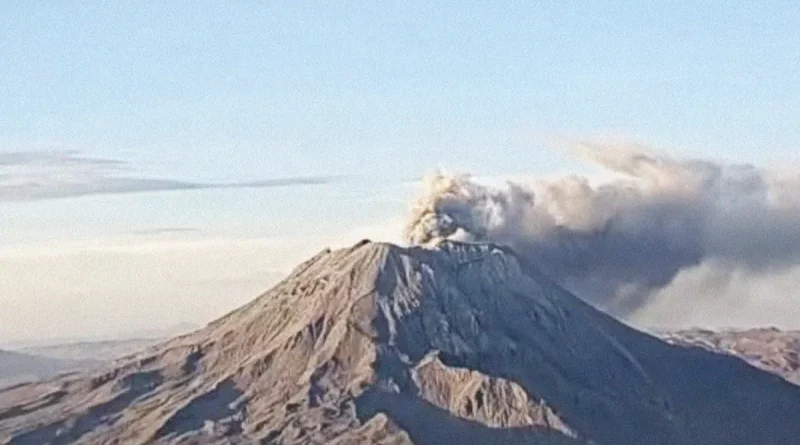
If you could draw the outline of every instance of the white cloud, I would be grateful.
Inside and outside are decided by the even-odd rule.
[[[83,156],[73,151],[29,151],[0,153],[0,201],[23,201],[74,197],[90,195],[182,190],[232,188],[256,188],[329,183],[336,179],[332,177],[302,177],[231,183],[209,183],[158,178],[146,178],[135,175],[130,166],[123,161]]]

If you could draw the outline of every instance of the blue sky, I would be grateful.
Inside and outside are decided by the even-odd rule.
[[[440,3],[436,6],[403,2],[324,3],[304,2],[198,2],[189,6],[176,2],[19,4],[2,6],[0,136],[3,149],[66,147],[101,156],[124,159],[148,172],[184,178],[231,179],[338,173],[415,177],[438,163],[501,174],[516,164],[518,170],[540,169],[538,160],[556,161],[523,135],[534,132],[580,135],[614,131],[673,149],[765,162],[793,155],[800,136],[800,8],[795,1],[771,2],[659,2],[659,6],[631,5],[627,2],[548,2],[534,6],[529,2],[480,4]],[[480,156],[487,148],[498,154]]]
[[[417,178],[439,166],[493,177],[591,171],[549,146],[551,138],[613,135],[640,140],[676,156],[711,157],[770,166],[797,162],[800,121],[800,5],[793,1],[725,2],[485,2],[87,2],[0,2],[0,154],[27,152],[72,153],[37,160],[35,181],[92,181],[107,176],[204,184],[202,190],[175,188],[138,194],[114,193],[49,200],[0,200],[0,239],[17,250],[0,251],[0,268],[49,245],[69,245],[74,255],[87,255],[87,246],[73,241],[107,239],[162,228],[184,228],[192,231],[165,231],[165,238],[191,244],[208,237],[338,237],[359,227],[372,227],[401,219]],[[303,177],[324,178],[343,175],[320,185],[221,189],[205,185]],[[32,299],[44,270],[14,280],[23,297],[8,297],[30,314],[42,301]],[[0,336],[34,337],[45,333],[16,324],[0,319]],[[30,167],[11,160],[0,171],[28,188]],[[66,335],[110,332],[110,326],[75,327],[63,320],[53,328]],[[188,296],[170,288],[168,301],[179,302]],[[101,298],[89,287],[80,290],[88,301]],[[230,288],[238,296],[229,305],[246,300],[245,290]]]

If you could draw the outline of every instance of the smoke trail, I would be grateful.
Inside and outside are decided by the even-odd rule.
[[[572,152],[621,176],[602,185],[592,185],[586,177],[571,176],[553,180],[539,180],[526,184],[509,183],[503,188],[493,188],[478,183],[467,176],[450,176],[439,174],[427,179],[425,191],[415,204],[405,234],[409,243],[425,243],[438,238],[455,238],[495,242],[507,245],[536,264],[546,273],[580,296],[618,316],[628,316],[647,305],[655,295],[667,295],[664,290],[680,272],[711,262],[714,266],[753,272],[786,270],[800,264],[800,175],[782,176],[747,165],[727,165],[701,160],[680,161],[652,153],[637,145],[617,146],[583,142],[572,145]]]

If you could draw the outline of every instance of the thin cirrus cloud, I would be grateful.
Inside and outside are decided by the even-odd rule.
[[[0,202],[25,201],[78,197],[90,195],[119,194],[143,192],[235,188],[259,188],[325,184],[333,182],[340,178],[329,176],[311,176],[274,179],[244,182],[229,182],[221,183],[186,181],[163,178],[144,178],[135,176],[131,166],[123,161],[85,156],[75,151],[18,151],[12,152],[0,153]]]

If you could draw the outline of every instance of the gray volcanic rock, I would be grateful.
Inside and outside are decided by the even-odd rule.
[[[254,301],[201,329],[122,360],[103,372],[0,390],[0,444],[143,444],[147,443],[226,444],[632,444],[800,444],[800,388],[735,358],[700,349],[674,346],[615,321],[554,284],[509,251],[498,246],[442,243],[434,248],[405,247],[364,242],[346,250],[325,251],[299,266],[288,278]]]

